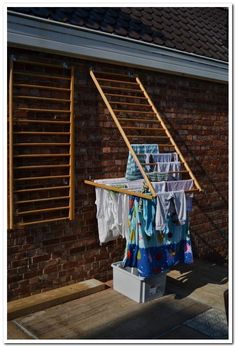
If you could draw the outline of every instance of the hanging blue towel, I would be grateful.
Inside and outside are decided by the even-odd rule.
[[[147,200],[131,196],[129,199],[129,208],[128,233],[125,254],[123,262],[123,266],[135,267],[137,268],[140,276],[147,277],[165,271],[180,262],[182,263],[189,264],[193,262],[193,259],[189,229],[189,223],[187,219],[185,225],[181,225],[171,218],[169,218],[168,222],[161,231],[156,231],[154,221],[155,217],[156,205],[155,200]]]
[[[159,148],[157,144],[133,144],[131,145],[135,153],[138,154],[139,161],[145,163],[147,159],[147,158],[146,154],[150,154],[154,155],[159,153]],[[142,178],[142,175],[138,167],[135,162],[131,153],[129,153],[127,164],[126,173],[125,175],[126,179],[130,180],[134,180]]]

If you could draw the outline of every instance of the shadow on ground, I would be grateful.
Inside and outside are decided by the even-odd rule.
[[[228,270],[227,266],[219,266],[214,263],[206,263],[205,261],[203,267],[200,262],[197,261],[196,264],[188,265],[179,265],[171,269],[179,272],[174,277],[173,275],[167,276],[167,293],[175,293],[177,299],[189,296],[197,289],[201,288],[209,284],[223,285],[228,282]]]

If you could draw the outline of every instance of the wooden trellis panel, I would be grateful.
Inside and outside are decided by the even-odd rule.
[[[200,191],[202,190],[197,180],[178,147],[166,126],[161,116],[141,82],[137,76],[125,75],[115,73],[101,72],[95,72],[91,70],[90,74],[122,137],[134,159],[150,191],[151,195],[144,195],[142,197],[151,198],[157,195],[150,180],[149,174],[146,169],[146,166],[155,165],[155,163],[142,163],[139,159],[139,155],[135,153],[131,145],[137,143],[147,144],[152,143],[158,144],[161,153],[170,152],[177,152],[182,169],[175,171],[169,171],[170,174],[179,173],[186,179],[192,178],[195,187],[189,191]],[[111,190],[115,190],[112,187],[106,188],[106,186],[90,181],[84,183]],[[137,193],[126,190],[126,194],[137,195]]]
[[[19,226],[22,226],[74,218],[74,95],[74,67],[70,68],[60,65],[45,64],[33,61],[11,60],[9,78],[9,118],[8,158],[9,168],[8,184],[9,200],[9,229]]]

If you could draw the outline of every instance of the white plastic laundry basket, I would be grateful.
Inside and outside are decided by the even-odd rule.
[[[113,289],[128,297],[136,302],[141,303],[161,297],[165,293],[166,279],[166,272],[154,275],[148,278],[140,277],[136,268],[126,267],[122,267],[122,261],[111,264],[113,271]]]

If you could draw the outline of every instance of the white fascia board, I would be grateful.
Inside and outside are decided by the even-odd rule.
[[[173,50],[126,39],[93,31],[88,31],[68,25],[49,21],[38,18],[30,18],[26,16],[10,13],[8,16],[8,46],[27,48],[69,56],[94,60],[104,61],[121,65],[125,65],[175,74],[179,74],[196,78],[213,80],[219,82],[228,82],[228,63],[226,62]]]

